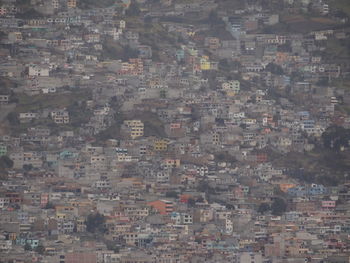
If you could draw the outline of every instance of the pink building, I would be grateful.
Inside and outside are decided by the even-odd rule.
[[[336,202],[334,201],[322,201],[322,208],[327,209],[334,209],[336,206]]]

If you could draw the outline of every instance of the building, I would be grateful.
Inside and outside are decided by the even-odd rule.
[[[52,111],[50,114],[53,121],[57,124],[65,124],[69,123],[69,115],[68,111],[62,110],[58,110],[56,111]]]
[[[7,154],[7,146],[5,145],[0,144],[0,156],[3,156]]]
[[[166,151],[168,146],[168,141],[163,139],[157,139],[156,141],[155,139],[154,146],[154,150],[157,151]]]
[[[3,104],[8,104],[9,102],[9,97],[11,96],[7,95],[0,95],[0,105]]]
[[[47,67],[42,66],[38,65],[30,65],[28,69],[28,76],[32,77],[39,76],[48,77],[49,75],[49,68]]]
[[[140,120],[126,120],[125,122],[124,120],[123,126],[124,126],[126,131],[131,138],[134,139],[135,139],[144,135],[144,125],[142,121]]]
[[[77,0],[67,0],[67,7],[68,9],[72,8],[76,8],[77,4]]]
[[[163,200],[156,200],[158,201],[149,202],[148,205],[152,207],[156,210],[162,215],[165,215],[170,213],[173,212],[173,203],[171,201]]]

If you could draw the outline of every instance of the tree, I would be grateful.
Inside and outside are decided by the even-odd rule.
[[[220,70],[227,71],[230,69],[230,65],[229,64],[228,59],[222,59],[219,61],[219,65],[218,66]]]
[[[45,250],[45,247],[44,246],[40,244],[41,245],[37,245],[39,246],[35,248],[35,251],[40,254],[42,254],[40,255],[44,254]]]
[[[324,146],[329,149],[337,151],[339,151],[343,148],[348,148],[350,145],[349,146],[350,134],[350,129],[345,129],[344,127],[336,126],[332,126],[327,128],[325,132],[322,134],[322,138]]]
[[[32,248],[30,244],[26,242],[26,244],[24,246],[24,250],[28,251],[32,250]]]
[[[284,72],[281,66],[278,65],[274,63],[270,63],[266,66],[265,70],[266,68],[266,71],[271,72],[273,74],[279,75],[283,75],[284,73]]]
[[[277,197],[276,197],[273,202],[271,206],[272,214],[278,216],[282,215],[286,210],[286,203],[283,198]]]
[[[258,212],[261,214],[263,214],[271,209],[269,204],[267,203],[262,203],[259,205]]]
[[[196,200],[193,198],[189,198],[187,203],[189,207],[194,207],[196,203]]]
[[[134,0],[132,0],[129,6],[129,7],[126,11],[126,15],[129,16],[139,16],[141,12],[140,9],[139,4]]]
[[[209,14],[208,19],[209,24],[213,27],[216,26],[224,25],[224,24],[223,20],[219,17],[216,11],[212,10]]]
[[[49,202],[45,205],[44,209],[53,209],[56,207],[50,202]]]
[[[11,125],[18,125],[20,123],[18,118],[18,114],[14,112],[10,112],[7,116],[7,119]]]
[[[23,167],[23,169],[27,172],[32,170],[33,168],[32,164],[24,164]]]
[[[167,94],[166,90],[160,90],[160,98],[165,99]]]
[[[85,223],[86,225],[86,230],[91,233],[95,233],[99,232],[101,233],[105,233],[107,230],[104,224],[105,222],[105,216],[101,215],[103,214],[96,213],[94,214],[89,214]]]
[[[178,193],[174,191],[167,191],[165,196],[168,198],[178,198]]]
[[[4,155],[5,156],[1,156],[0,159],[0,168],[6,169],[11,168],[12,168],[14,163],[13,162],[8,156]]]
[[[123,49],[122,56],[121,55],[122,60],[126,61],[130,59],[131,58],[137,58],[139,54],[139,51],[136,49],[134,49],[129,46],[125,46]]]
[[[227,152],[217,152],[219,153],[215,153],[214,156],[215,160],[219,162],[235,163],[237,161],[236,158],[229,153]]]

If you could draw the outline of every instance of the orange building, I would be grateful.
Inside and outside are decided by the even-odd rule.
[[[295,185],[297,184],[287,183],[283,183],[279,185],[281,191],[283,192],[287,192],[288,190],[289,189],[297,186]]]
[[[256,156],[256,161],[259,163],[264,163],[268,161],[268,155],[265,153],[258,153]]]
[[[158,211],[161,215],[165,215],[170,213],[173,212],[173,203],[171,201],[163,200],[156,200],[158,201],[154,201],[147,204],[150,206],[151,206]]]

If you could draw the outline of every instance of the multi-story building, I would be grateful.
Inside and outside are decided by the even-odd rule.
[[[76,8],[77,4],[77,0],[67,0],[67,8]]]
[[[142,121],[140,120],[127,120],[123,123],[128,135],[133,139],[137,139],[135,138],[142,137],[144,134],[144,125]]]
[[[50,113],[51,117],[55,123],[60,124],[65,124],[69,123],[69,115],[68,111],[62,110],[56,110],[58,111],[53,111]]]

